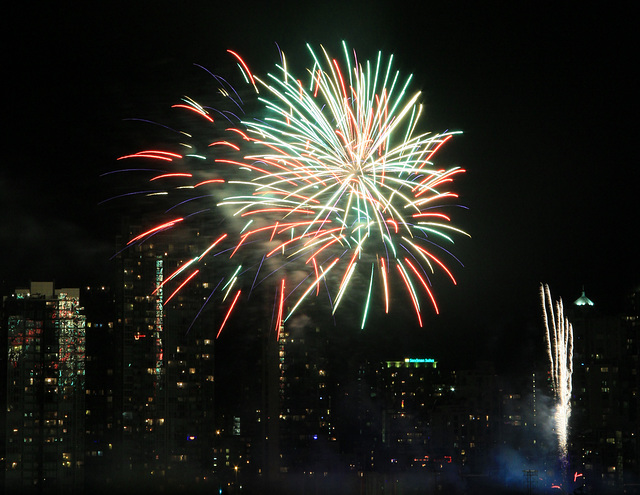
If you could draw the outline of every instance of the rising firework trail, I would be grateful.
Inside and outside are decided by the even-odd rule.
[[[565,474],[568,461],[568,432],[571,409],[570,403],[572,388],[573,356],[573,331],[571,323],[564,315],[562,299],[553,303],[548,285],[541,285],[541,298],[550,366],[550,373],[555,400],[555,415],[554,415],[560,460]]]
[[[455,284],[456,280],[445,259],[456,259],[446,247],[457,234],[469,235],[451,224],[451,209],[456,207],[457,194],[450,188],[463,169],[458,167],[444,168],[434,164],[435,154],[458,132],[430,133],[420,132],[420,92],[409,93],[411,77],[403,78],[392,68],[393,57],[378,56],[376,60],[363,62],[343,44],[343,62],[330,56],[326,50],[309,50],[312,62],[301,78],[289,68],[283,53],[274,73],[263,78],[255,74],[237,53],[229,51],[263,108],[257,115],[238,117],[230,111],[215,111],[187,97],[173,107],[201,119],[200,135],[211,131],[219,121],[224,127],[199,150],[193,132],[177,131],[188,141],[166,149],[141,150],[121,158],[166,164],[168,168],[151,172],[153,188],[139,194],[168,195],[172,190],[193,191],[193,196],[166,211],[176,214],[131,239],[130,244],[145,242],[151,235],[186,224],[190,218],[212,211],[200,205],[212,202],[227,219],[228,228],[203,253],[184,264],[164,281],[179,288],[198,279],[197,264],[205,257],[224,255],[230,272],[218,286],[225,308],[221,331],[235,307],[247,299],[256,286],[270,280],[277,293],[276,329],[310,298],[322,295],[328,300],[331,313],[335,313],[350,294],[360,300],[359,319],[363,328],[372,305],[389,312],[392,287],[400,285],[421,326],[425,301],[439,313],[432,285],[434,274],[440,270]],[[238,93],[222,78],[213,75],[222,95],[241,111],[244,104]],[[189,163],[198,163],[197,172],[189,170]]]

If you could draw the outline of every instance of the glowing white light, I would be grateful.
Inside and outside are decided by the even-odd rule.
[[[559,453],[563,464],[567,464],[568,426],[571,410],[570,402],[572,389],[573,355],[573,331],[572,326],[568,319],[564,316],[562,299],[558,300],[555,304],[555,310],[548,285],[541,285],[541,297],[550,365],[550,372],[555,400],[555,419]]]

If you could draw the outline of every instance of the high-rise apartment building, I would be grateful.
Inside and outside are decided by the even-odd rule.
[[[118,438],[114,447],[119,453],[121,476],[132,483],[159,484],[180,487],[197,482],[206,482],[213,473],[213,442],[215,435],[213,400],[214,395],[214,348],[215,330],[211,315],[214,307],[205,304],[213,289],[208,286],[208,277],[202,276],[175,293],[178,283],[167,283],[170,276],[182,265],[202,252],[204,242],[196,230],[188,233],[188,242],[170,232],[158,234],[146,242],[133,245],[117,255],[118,271],[115,290],[116,381],[121,384],[114,399],[118,420]],[[199,270],[206,273],[207,266],[201,262]],[[131,225],[132,235],[136,228]]]
[[[453,384],[450,378],[440,373],[435,359],[411,357],[402,360],[384,361],[376,371],[378,401],[382,405],[381,444],[377,454],[377,469],[406,469],[423,466],[430,469],[433,463],[444,459],[451,460],[453,451],[441,444],[442,439],[433,423],[437,420],[437,412],[448,403]]]
[[[389,463],[409,466],[417,459],[421,459],[428,455],[432,456],[429,433],[431,416],[435,404],[442,393],[436,361],[431,358],[406,358],[399,361],[385,361],[378,372],[380,383],[380,394],[385,406],[383,410],[382,441],[390,454]]]
[[[574,360],[572,410],[570,419],[573,469],[584,475],[584,483],[602,493],[622,491],[627,483],[637,483],[638,463],[638,428],[640,416],[639,384],[640,330],[637,304],[630,304],[622,315],[607,315],[599,311],[597,306],[587,298],[584,293],[575,301],[569,318],[574,327]],[[638,290],[630,296],[630,301],[637,301]]]
[[[81,288],[80,295],[86,318],[85,421],[85,480],[87,492],[98,493],[113,491],[119,464],[117,446],[119,417],[116,413],[114,399],[117,395],[121,385],[116,380],[116,356],[113,293],[108,286],[87,286]]]
[[[472,369],[464,369],[456,371],[455,390],[450,401],[455,403],[460,414],[450,419],[453,427],[453,436],[450,440],[455,452],[454,461],[463,468],[466,473],[482,473],[493,467],[488,460],[498,444],[501,436],[504,421],[502,404],[503,398],[501,391],[502,386],[492,364],[487,362],[480,362]]]
[[[18,289],[3,301],[2,326],[7,352],[6,368],[7,380],[6,396],[4,402],[6,432],[5,451],[6,460],[5,489],[7,493],[80,493],[84,488],[85,381],[85,317],[82,313],[79,289],[55,289],[53,282],[32,282],[29,289]]]
[[[332,407],[332,383],[329,379],[329,345],[327,337],[317,328],[310,325],[303,328],[281,328],[278,344],[279,394],[280,404],[280,416],[279,431],[281,455],[281,464],[280,469],[282,473],[303,473],[329,469],[331,455],[337,448]]]

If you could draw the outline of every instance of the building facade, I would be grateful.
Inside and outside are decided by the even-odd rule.
[[[183,242],[170,232],[155,236],[149,241],[133,245],[117,255],[118,273],[114,289],[115,315],[116,381],[120,384],[114,398],[118,433],[115,446],[121,463],[118,468],[123,480],[133,484],[173,486],[177,490],[195,483],[206,484],[213,474],[213,449],[215,436],[214,397],[214,349],[215,331],[206,300],[211,292],[205,276],[176,292],[177,283],[168,283],[171,276],[188,261],[202,252],[204,240],[196,231],[189,233],[193,242]],[[131,237],[137,227],[129,226]],[[201,263],[200,270],[205,271],[208,267]]]
[[[55,289],[53,282],[33,282],[29,289],[18,289],[3,301],[2,325],[7,334],[3,336],[7,344],[5,418],[5,488],[8,493],[80,493],[84,488],[85,392],[85,317],[82,313],[79,289]]]
[[[575,342],[571,428],[571,463],[575,472],[581,474],[583,483],[601,493],[615,493],[633,486],[638,489],[639,446],[638,441],[640,420],[639,371],[640,349],[639,345],[638,290],[630,293],[629,302],[623,314],[610,315],[604,314],[584,294],[574,302],[570,319],[573,325]]]
[[[85,419],[85,481],[87,490],[97,494],[112,488],[119,464],[117,445],[119,418],[116,412],[114,400],[120,390],[121,385],[116,379],[116,348],[113,291],[107,286],[86,286],[81,288],[80,295],[86,318]]]

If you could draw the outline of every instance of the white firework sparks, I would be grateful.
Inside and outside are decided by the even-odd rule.
[[[567,464],[568,444],[568,425],[571,412],[571,406],[570,402],[572,390],[573,356],[573,329],[571,323],[564,315],[562,299],[559,299],[554,305],[548,285],[541,285],[541,297],[550,365],[550,371],[553,389],[556,402],[555,409],[555,419],[559,453],[563,464]]]

